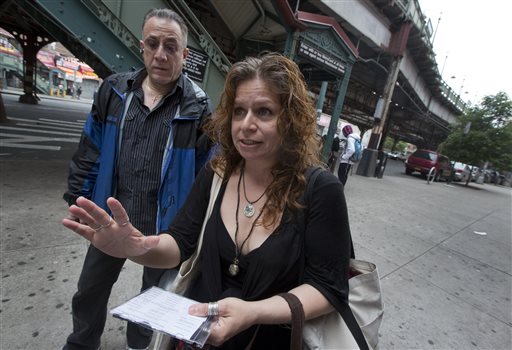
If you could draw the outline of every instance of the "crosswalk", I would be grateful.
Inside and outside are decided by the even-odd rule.
[[[11,117],[8,119],[15,122],[8,125],[0,124],[0,145],[1,153],[14,149],[24,149],[54,151],[60,151],[62,147],[58,143],[78,143],[85,122],[83,120],[71,121],[64,121],[44,118],[34,119],[15,118]]]

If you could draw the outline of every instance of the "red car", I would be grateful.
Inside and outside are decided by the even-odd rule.
[[[422,174],[420,175],[426,176],[429,172],[432,167],[435,167],[435,174],[434,181],[438,181],[440,179],[448,179],[450,175],[451,169],[450,161],[448,157],[441,154],[435,151],[427,150],[423,149],[419,149],[409,156],[405,163],[405,173],[409,175],[416,171]]]

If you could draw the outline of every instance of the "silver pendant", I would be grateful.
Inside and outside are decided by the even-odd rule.
[[[229,272],[231,276],[236,276],[238,273],[239,272],[238,259],[235,259],[232,264],[230,264],[229,268]]]
[[[244,215],[249,218],[253,216],[255,214],[255,210],[253,205],[251,204],[253,203],[247,203],[244,209]]]

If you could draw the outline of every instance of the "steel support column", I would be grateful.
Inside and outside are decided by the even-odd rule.
[[[338,92],[334,108],[332,114],[327,135],[323,148],[322,156],[324,161],[327,162],[331,149],[334,136],[337,130],[338,124],[341,114],[351,73],[352,65],[347,65],[346,70],[338,90]]]
[[[388,51],[392,55],[392,60],[388,70],[388,74],[382,95],[377,104],[374,116],[374,124],[368,147],[364,150],[362,158],[357,170],[357,175],[371,176],[375,176],[376,160],[378,158],[382,159],[382,153],[379,158],[380,145],[386,141],[382,138],[386,125],[389,108],[400,69],[400,65],[405,51],[412,24],[411,22],[404,22],[398,31],[392,37]]]
[[[317,121],[319,121],[323,110],[323,106],[325,101],[326,92],[327,92],[328,83],[327,81],[323,81],[321,85],[320,91],[318,97],[317,103],[316,105]]]
[[[383,95],[377,106],[375,117],[375,123],[372,130],[372,134],[367,148],[375,149],[379,149],[379,145],[384,142],[381,138],[384,130],[386,126],[389,108],[400,68],[400,64],[403,56],[395,56],[392,60],[386,82],[384,88]]]
[[[23,84],[24,95],[20,95],[19,102],[30,104],[38,104],[38,99],[35,94],[35,83],[34,78],[37,65],[37,53],[42,46],[42,41],[40,37],[32,33],[17,33],[16,38],[22,44],[23,50],[24,71]]]

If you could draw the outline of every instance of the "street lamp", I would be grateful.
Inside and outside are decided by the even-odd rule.
[[[461,101],[462,100],[461,95],[463,91],[464,86],[466,78],[466,76],[464,76],[462,80],[462,81],[458,94],[455,96],[454,97],[457,101]],[[456,77],[457,76],[453,75],[449,78],[452,79],[456,79]],[[466,91],[465,90],[464,94],[468,94],[470,92]]]
[[[436,26],[432,39],[431,44],[433,47],[434,42],[437,32],[441,18],[442,13],[441,11],[436,25]]]
[[[448,56],[448,52],[447,52],[444,60],[442,68],[440,74],[442,78],[443,74],[446,63]]]
[[[462,92],[464,85],[466,77],[465,75],[462,81],[461,87],[460,88],[459,93],[458,95],[460,96]]]
[[[462,80],[462,81],[458,94],[460,96],[464,87],[465,79],[466,81],[466,76],[464,76]],[[449,78],[452,79],[456,79],[456,77],[457,76],[453,75]],[[465,92],[466,94],[469,92]]]

